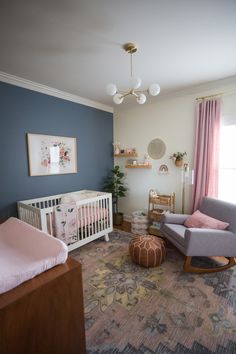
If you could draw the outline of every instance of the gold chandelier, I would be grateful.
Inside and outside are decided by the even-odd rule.
[[[132,43],[127,43],[123,45],[123,49],[128,53],[130,54],[130,68],[131,84],[131,88],[127,91],[122,91],[118,90],[115,84],[111,83],[106,86],[106,91],[108,95],[113,96],[113,100],[115,104],[120,104],[123,102],[124,98],[130,95],[135,97],[138,104],[143,104],[146,102],[146,94],[148,94],[152,96],[157,96],[160,92],[160,88],[159,84],[155,83],[151,84],[148,89],[144,90],[137,90],[140,88],[142,80],[138,77],[134,77],[133,74],[133,67],[132,56],[137,50],[138,49],[136,44]]]

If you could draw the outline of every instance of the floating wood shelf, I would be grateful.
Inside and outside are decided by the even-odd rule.
[[[127,165],[124,167],[129,168],[137,168],[135,169],[139,168],[146,169],[151,169],[152,167],[152,165],[142,165],[144,164],[140,165],[142,164],[138,164],[136,165]]]
[[[125,154],[114,154],[114,157],[138,157],[138,154],[137,153],[127,154],[123,153]]]

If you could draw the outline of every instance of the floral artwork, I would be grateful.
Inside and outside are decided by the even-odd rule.
[[[73,173],[77,173],[76,143],[76,138],[63,137],[35,134],[27,134],[28,142],[29,167],[31,176],[46,175],[54,174]]]
[[[71,152],[71,148],[66,146],[66,144],[60,141],[58,141],[52,142],[52,146],[48,147],[47,143],[44,141],[42,141],[41,146],[41,165],[47,167],[51,164],[57,161],[59,165],[64,167],[69,164],[71,157],[70,158]]]

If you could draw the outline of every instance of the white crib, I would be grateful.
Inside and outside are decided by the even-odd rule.
[[[112,213],[112,195],[109,193],[86,190],[79,191],[40,198],[28,200],[20,201],[17,203],[18,207],[18,217],[23,221],[51,235],[57,237],[54,234],[53,219],[54,207],[61,204],[62,198],[74,196],[75,197],[77,209],[81,216],[90,221],[85,225],[81,227],[78,221],[78,232],[77,239],[72,243],[68,245],[68,250],[71,251],[79,247],[100,237],[104,236],[106,241],[110,240],[107,234],[113,230]],[[106,210],[102,217],[94,219],[94,213],[95,212],[100,210]],[[86,215],[82,215],[80,214],[85,212],[86,208]]]

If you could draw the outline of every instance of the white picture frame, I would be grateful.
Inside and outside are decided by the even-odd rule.
[[[27,133],[28,156],[29,168],[29,176],[41,176],[63,174],[77,173],[77,145],[76,138],[72,137],[67,137],[48,135]]]

